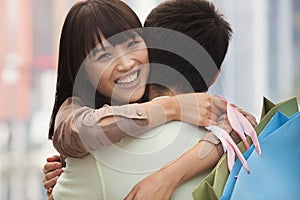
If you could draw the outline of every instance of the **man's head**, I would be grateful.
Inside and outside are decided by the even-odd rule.
[[[215,67],[219,70],[226,54],[232,31],[228,22],[224,20],[222,15],[215,8],[213,4],[205,0],[170,0],[162,3],[152,10],[145,22],[144,27],[156,27],[174,30],[184,34],[188,36],[201,45],[210,56],[216,66],[201,66],[206,68],[203,70],[209,70],[214,67]],[[168,66],[182,74],[196,92],[205,92],[212,83],[212,80],[208,83],[204,81],[205,77],[199,74],[199,70],[184,58],[174,53],[163,50],[149,48],[150,58],[150,62],[159,63]],[[157,72],[151,68],[152,75],[166,77],[161,72]],[[169,80],[171,81],[170,85],[179,83],[174,77]],[[159,38],[159,34],[155,35]]]

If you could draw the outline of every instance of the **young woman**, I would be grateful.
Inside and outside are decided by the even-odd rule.
[[[103,0],[89,0],[77,3],[71,9],[66,18],[61,35],[60,42],[56,97],[51,119],[49,134],[49,138],[53,140],[54,147],[64,156],[82,157],[104,145],[116,142],[128,134],[138,134],[156,126],[174,120],[179,120],[201,126],[205,126],[216,123],[218,116],[225,108],[224,102],[203,93],[180,95],[168,98],[145,102],[148,96],[144,95],[149,71],[148,54],[142,34],[140,21],[133,11],[124,3],[118,0],[107,1]],[[132,103],[134,102],[144,102],[146,103]],[[109,106],[113,104],[119,106]]]
[[[148,54],[141,29],[141,25],[136,15],[126,4],[118,0],[89,0],[76,3],[68,13],[62,31],[60,43],[56,98],[50,125],[49,138],[53,139],[54,147],[66,158],[67,166],[63,175],[64,179],[55,186],[54,199],[80,199],[84,197],[88,199],[99,199],[101,195],[97,190],[97,186],[101,185],[99,178],[93,176],[97,171],[94,160],[89,153],[118,141],[127,135],[140,134],[148,129],[173,120],[181,120],[201,126],[206,126],[215,122],[222,111],[215,106],[215,101],[224,109],[225,105],[221,102],[207,94],[188,94],[141,103],[133,102],[144,102],[148,97],[144,94],[146,90],[147,77],[149,72]],[[81,169],[89,170],[86,174],[77,174],[84,177],[89,182],[78,182],[68,179],[68,170]],[[71,184],[73,191],[64,190],[64,184]],[[70,157],[83,158],[80,162],[75,161]]]

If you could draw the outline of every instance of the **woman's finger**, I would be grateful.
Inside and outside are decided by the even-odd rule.
[[[45,180],[43,181],[44,185],[44,187],[48,192],[49,189],[54,187],[56,183],[59,176],[57,176],[49,180]]]
[[[44,174],[46,174],[55,170],[60,169],[62,168],[62,164],[59,162],[48,162],[44,165],[43,170]]]
[[[49,157],[46,159],[48,163],[49,162],[60,162],[61,161],[60,156],[56,155],[52,155],[54,156]]]
[[[212,96],[212,104],[214,105],[213,108],[214,109],[213,112],[220,112],[219,115],[221,115],[223,113],[227,112],[227,102],[221,99],[220,97],[216,96]]]
[[[48,198],[48,200],[54,200],[52,193]]]

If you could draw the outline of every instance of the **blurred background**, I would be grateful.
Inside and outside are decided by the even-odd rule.
[[[47,199],[42,184],[43,175],[41,170],[46,158],[56,153],[47,137],[48,126],[54,98],[57,60],[60,30],[66,14],[76,0],[0,0],[0,200],[40,200]],[[294,96],[300,97],[300,35],[300,0],[213,0],[216,6],[231,24],[234,32],[228,53],[224,63],[221,77],[209,92],[223,95],[232,102],[253,113],[259,118],[262,102],[262,97],[265,96],[276,103]],[[162,0],[127,0],[126,2],[135,10],[142,21],[154,6]]]

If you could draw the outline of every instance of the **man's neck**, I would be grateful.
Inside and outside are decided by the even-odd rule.
[[[160,87],[156,85],[152,85],[152,83],[149,88],[149,100],[151,100],[158,97],[163,96],[174,96],[175,94],[174,90],[169,89]]]

